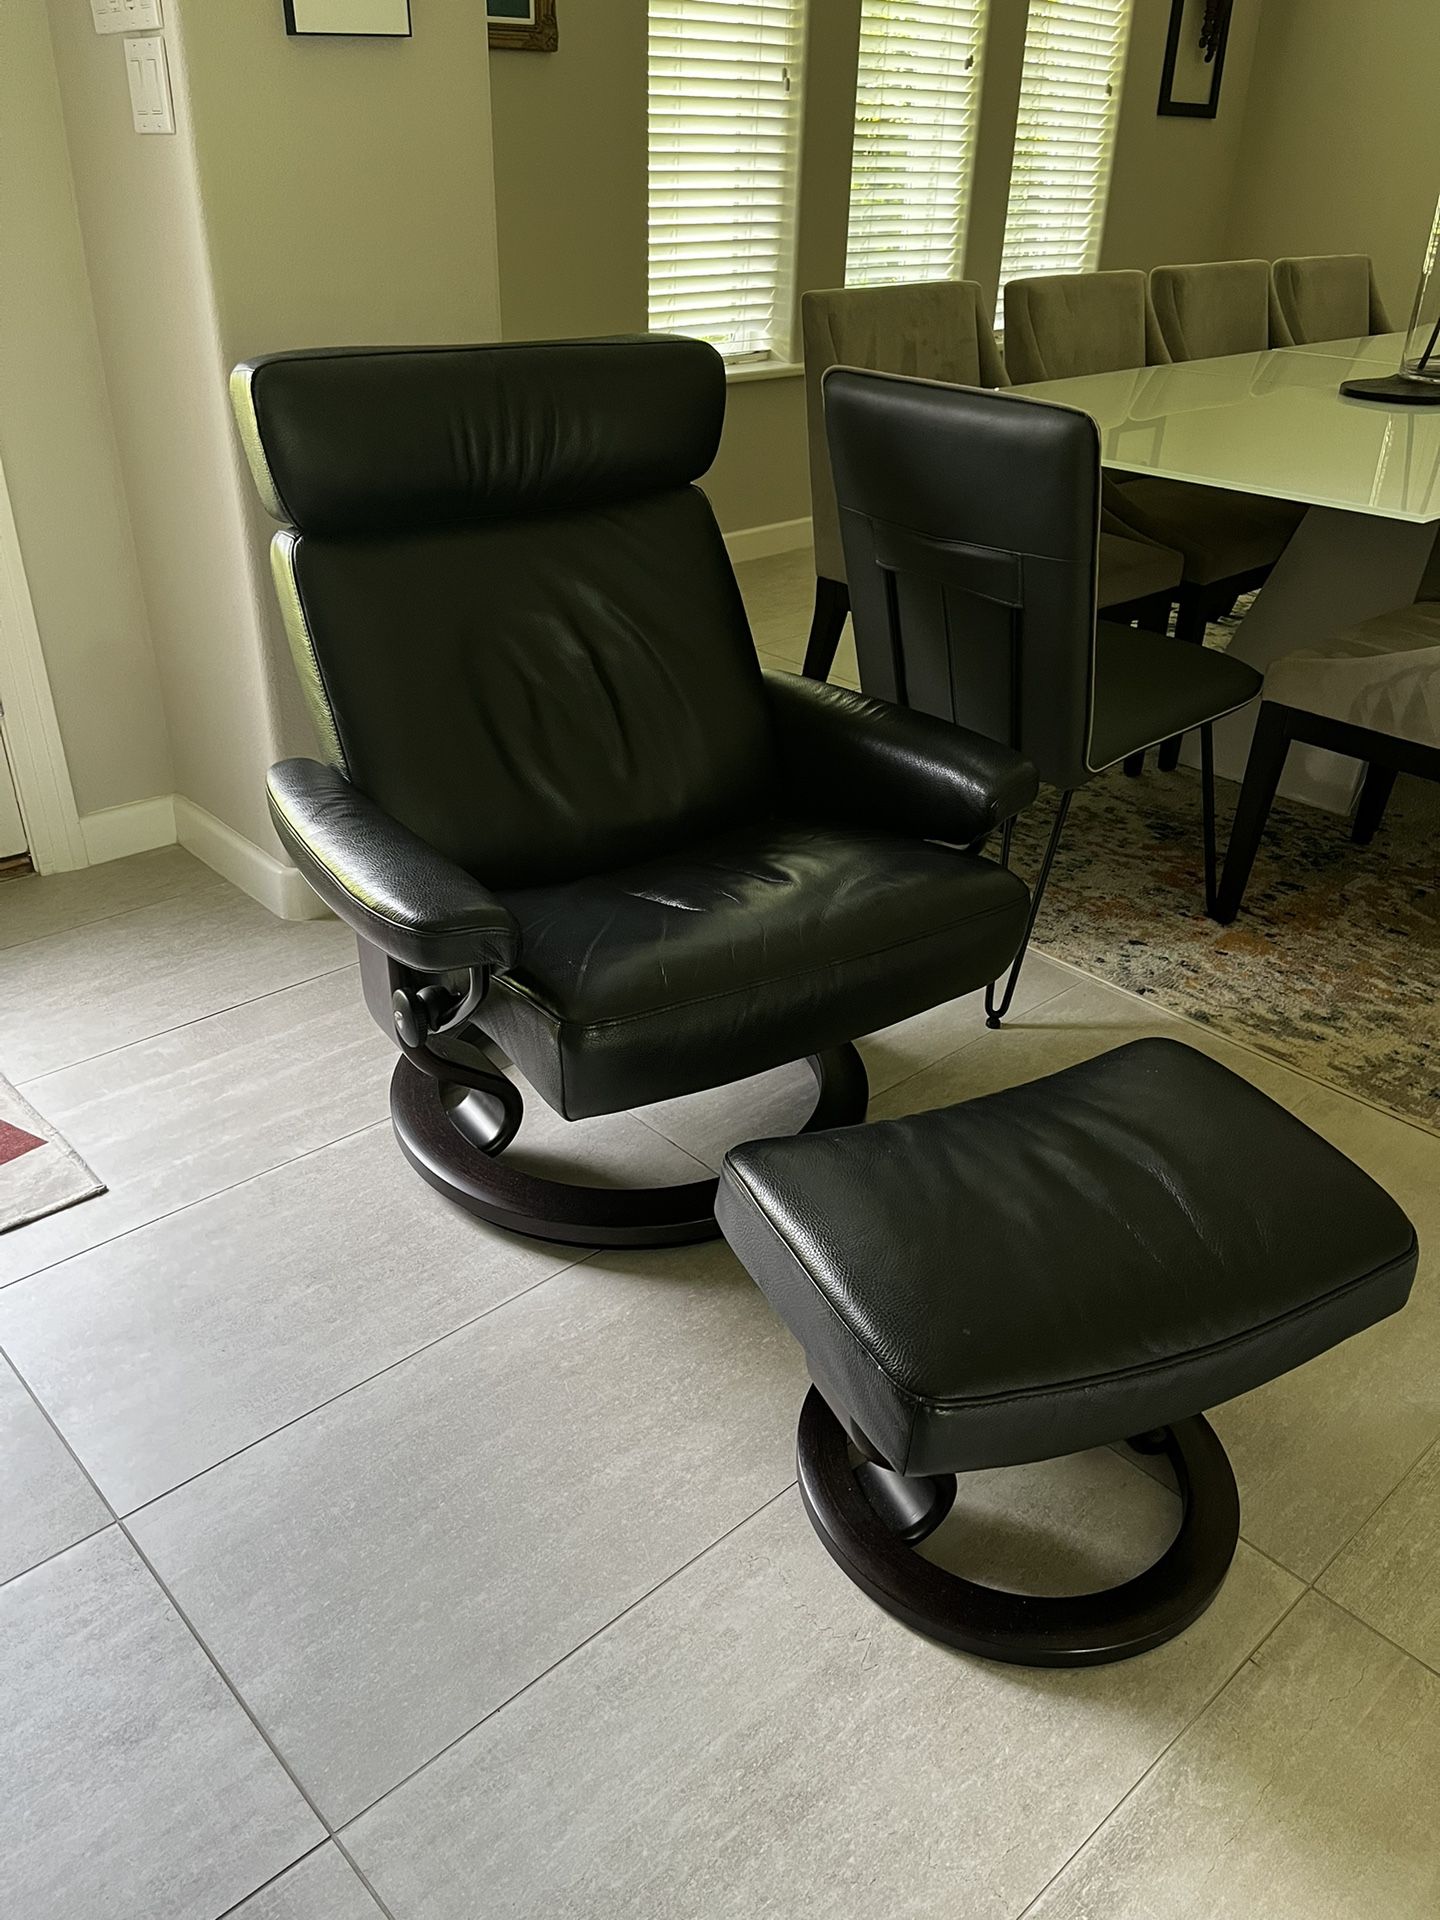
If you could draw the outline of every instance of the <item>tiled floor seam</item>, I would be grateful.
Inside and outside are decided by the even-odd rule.
[[[81,1259],[202,1206],[226,1194],[234,1192],[349,1141],[391,1125],[387,1119],[367,1123],[249,1174],[110,1234],[95,1242],[8,1281],[0,1281],[0,1292],[55,1271],[72,1261]]]
[[[588,1249],[553,1273],[545,1274],[505,1298],[393,1360],[371,1374],[343,1388],[190,1475],[116,1516],[122,1524],[227,1464],[239,1458],[328,1407],[344,1399],[495,1314],[594,1258],[601,1249]],[[12,1357],[5,1355],[13,1368],[16,1363]]]
[[[1336,1562],[1349,1548],[1364,1530],[1400,1491],[1440,1441],[1440,1427],[1436,1428],[1420,1451],[1389,1487],[1381,1499],[1369,1510],[1352,1531],[1327,1558],[1309,1583],[1318,1589],[1320,1583]]]
[[[171,894],[164,894],[137,905],[126,906],[88,919],[84,919],[0,945],[0,953],[13,953],[47,939],[66,937],[151,908],[170,904],[193,892],[206,890],[206,881],[200,880]],[[211,872],[211,879],[217,880],[222,877]],[[41,879],[46,876],[34,876]]]
[[[123,1042],[115,1047],[103,1048],[94,1053],[62,1062],[14,1083],[18,1089],[37,1086],[50,1075],[69,1071],[149,1043],[284,993],[353,968],[357,962],[349,960],[339,967],[322,966],[314,974],[304,974],[264,993],[244,996],[234,1001],[228,1001],[190,1019],[176,1022],[172,1027],[158,1029]]]
[[[234,1916],[240,1915],[247,1904],[276,1885],[287,1874],[333,1843],[332,1838],[327,1836],[266,1879],[216,1916],[213,1920],[233,1920]]]
[[[1311,1590],[1308,1585],[1303,1585],[1275,1621],[1244,1654],[1226,1676],[1200,1704],[1148,1765],[1027,1903],[1012,1916],[1010,1920],[1025,1920],[1034,1913],[1040,1902],[1100,1836],[1192,1727],[1209,1711],[1282,1626]],[[1270,1556],[1252,1548],[1280,1571],[1289,1572]]]
[[[637,1609],[793,1491],[797,1485],[793,1479],[670,1572],[501,1701],[359,1811],[347,1818],[337,1834],[337,1839],[395,1793],[422,1774],[479,1729],[505,1711],[580,1652],[606,1634]]]
[[[149,1044],[154,1040],[222,1018],[247,1006],[259,1004],[323,979],[356,969],[357,962],[348,961],[341,966],[325,968],[316,974],[272,989],[207,1013],[199,1014],[170,1028],[133,1040],[65,1065],[47,1069],[43,1073],[15,1083],[18,1092],[41,1088],[46,1080],[88,1064],[92,1061]]]
[[[334,1829],[251,1707],[124,1521],[120,1519],[117,1524],[130,1547],[250,1723],[328,1837],[335,1838]],[[293,1860],[286,1865],[293,1866],[297,1862]]]

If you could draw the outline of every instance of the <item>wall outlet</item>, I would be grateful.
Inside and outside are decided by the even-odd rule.
[[[141,134],[174,134],[175,124],[164,38],[158,35],[127,37],[124,44],[134,129]]]
[[[163,26],[160,0],[90,0],[95,29],[98,34],[120,34],[159,29]]]

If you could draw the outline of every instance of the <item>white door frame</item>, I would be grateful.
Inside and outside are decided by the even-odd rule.
[[[0,460],[0,699],[3,703],[4,742],[16,788],[31,861],[40,874],[85,867],[88,859],[48,678],[3,467]]]

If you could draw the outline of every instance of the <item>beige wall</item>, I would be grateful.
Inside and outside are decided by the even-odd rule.
[[[1101,261],[1104,268],[1139,267],[1209,260],[1228,256],[1232,202],[1240,176],[1249,110],[1256,36],[1262,15],[1261,0],[1235,0],[1218,112],[1214,119],[1159,115],[1156,110],[1170,8],[1168,0],[1135,0]]]
[[[500,329],[491,153],[487,28],[478,0],[414,0],[411,39],[288,37],[275,0],[170,0],[182,19],[200,198],[214,292],[220,371],[259,353],[312,345],[416,343],[496,338]],[[271,591],[266,550],[273,532],[239,463],[226,410],[224,445],[237,477],[261,630],[261,661],[277,752],[311,753],[315,747]],[[259,797],[260,780],[247,770],[247,784]]]
[[[156,671],[122,486],[79,229],[51,45],[43,5],[0,5],[0,447],[77,805],[85,813],[170,792],[174,782]]]
[[[1270,257],[1317,252],[1361,251],[1373,254],[1383,296],[1397,325],[1405,324],[1440,183],[1440,117],[1436,110],[1436,86],[1440,73],[1440,4],[1435,0],[1386,0],[1359,9],[1343,0],[1265,0],[1227,243],[1230,253]]]
[[[277,755],[314,746],[276,621],[264,553],[269,534],[239,460],[225,391],[229,365],[242,355],[299,344],[490,337],[497,332],[485,14],[473,0],[417,0],[414,39],[398,43],[289,39],[277,0],[167,0],[167,33],[179,131],[175,138],[136,136],[131,126],[120,44],[94,35],[86,5],[50,0],[51,22],[97,324],[173,753],[175,789],[252,842],[274,850],[262,793],[265,768]]]

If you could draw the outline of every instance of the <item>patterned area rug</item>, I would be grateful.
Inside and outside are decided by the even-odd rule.
[[[46,1121],[27,1104],[9,1082],[0,1077],[0,1234],[105,1192],[105,1186]]]
[[[1440,1133],[1440,817],[1433,787],[1401,781],[1384,824],[1369,849],[1352,845],[1346,821],[1317,810],[1276,801],[1238,921],[1224,929],[1203,915],[1199,775],[1189,771],[1159,774],[1151,757],[1144,778],[1130,781],[1117,768],[1077,794],[1035,934],[1037,948],[1216,1029],[1311,1075]],[[1035,872],[1049,826],[1051,795],[1045,792],[1016,832],[1016,865],[1028,877]],[[1222,860],[1238,788],[1219,783],[1219,842]]]

